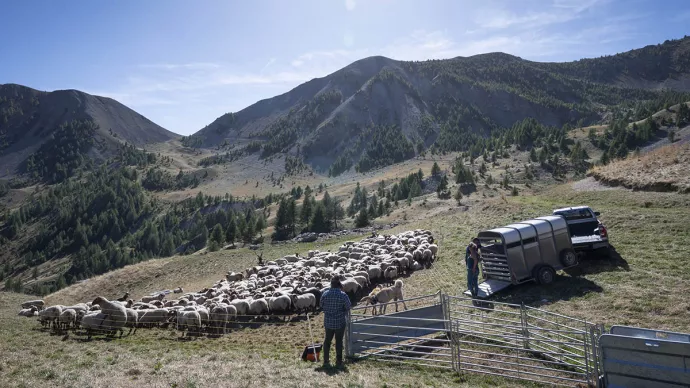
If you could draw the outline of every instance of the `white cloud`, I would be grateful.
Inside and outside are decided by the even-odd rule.
[[[356,6],[356,1],[354,0],[345,0],[345,6],[348,11],[353,11]]]

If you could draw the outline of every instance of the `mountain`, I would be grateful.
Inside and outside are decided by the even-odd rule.
[[[283,153],[303,159],[314,167],[336,174],[354,166],[360,171],[404,160],[429,148],[436,152],[465,150],[528,118],[533,118],[543,125],[558,127],[568,124],[596,123],[613,110],[627,108],[631,105],[672,100],[676,102],[687,100],[683,94],[690,92],[690,37],[611,56],[564,63],[542,63],[529,61],[501,52],[449,59],[418,62],[398,61],[379,56],[362,59],[325,77],[311,80],[284,94],[258,102],[238,112],[225,114],[184,141],[188,145],[219,148],[227,152],[224,158],[222,153],[207,163],[221,163],[230,159],[257,152],[264,158]]]
[[[92,95],[76,90],[60,90],[52,92],[45,92],[14,84],[1,84],[0,89],[0,167],[0,177],[8,176],[26,168],[24,164],[28,158],[43,146],[46,154],[51,148],[48,143],[57,140],[55,135],[63,125],[74,123],[89,123],[87,130],[72,132],[64,130],[61,132],[88,135],[89,139],[77,139],[83,142],[85,153],[93,158],[102,159],[113,154],[119,143],[126,142],[140,147],[150,143],[161,142],[177,137],[177,135],[159,126],[138,113],[113,99]]]

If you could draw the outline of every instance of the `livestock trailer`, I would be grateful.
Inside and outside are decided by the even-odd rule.
[[[478,297],[485,298],[511,285],[515,285],[531,281],[543,284],[551,283],[555,279],[556,271],[577,265],[577,256],[574,252],[566,221],[562,216],[546,216],[480,232],[477,236],[481,242],[480,260],[484,281],[479,284],[479,292]],[[469,290],[464,293],[469,294]]]

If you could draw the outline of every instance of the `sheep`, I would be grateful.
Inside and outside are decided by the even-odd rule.
[[[246,315],[248,314],[250,309],[250,305],[249,301],[242,299],[238,299],[236,300],[230,301],[230,305],[236,308],[236,311],[237,315]]]
[[[113,334],[119,330],[121,338],[124,332],[123,329],[127,321],[127,315],[125,307],[120,303],[109,301],[103,297],[99,296],[91,303],[94,305],[99,305],[107,318],[102,324],[103,327],[109,330]]]
[[[77,313],[74,309],[69,309],[69,308],[62,311],[58,318],[58,324],[59,328],[66,331],[70,328],[70,326],[74,327],[76,325]]]
[[[55,306],[51,306],[47,308],[42,310],[38,312],[39,319],[42,323],[46,323],[50,326],[51,322],[56,329],[57,327],[57,320],[62,312],[62,306],[57,305]]]
[[[29,307],[31,308],[25,308],[21,310],[18,314],[18,316],[22,316],[29,317],[38,316],[38,307],[34,305],[33,305]]]
[[[44,305],[45,307],[45,302],[42,300],[32,300],[25,302],[21,303],[22,310],[23,309],[28,309],[34,306],[39,310],[43,309]]]
[[[433,256],[436,257],[438,250],[438,246],[435,244],[430,244],[428,248],[432,253]]]
[[[248,315],[261,316],[269,313],[269,307],[268,302],[263,297],[259,299],[254,299],[249,302],[249,306]]]
[[[155,300],[157,300],[161,301],[165,298],[165,294],[163,293],[159,293],[159,294],[152,296],[146,296],[141,298],[141,302],[145,303],[149,303]]]
[[[398,276],[398,268],[392,266],[385,269],[384,273],[384,277],[386,281],[392,284],[394,279]]]
[[[104,330],[102,324],[107,318],[106,314],[99,312],[93,312],[87,314],[82,317],[80,324],[81,328],[85,330],[87,334],[87,339],[90,340],[94,332],[100,332]]]
[[[229,282],[238,281],[243,279],[243,275],[241,273],[229,272],[228,273],[226,276],[227,281]]]
[[[301,295],[294,295],[296,294],[291,295],[292,304],[295,311],[299,313],[305,311],[312,310],[312,312],[316,312],[317,300],[314,294],[310,293],[306,293]]]
[[[218,334],[226,334],[227,326],[231,320],[235,318],[237,314],[237,311],[235,307],[230,305],[224,306],[216,306],[212,308],[210,313],[211,329],[215,328]]]
[[[127,335],[134,334],[136,333],[136,329],[138,325],[138,315],[137,311],[131,308],[125,308],[127,319],[125,326],[125,327],[129,327],[130,329]]]
[[[176,317],[177,329],[183,332],[182,337],[186,336],[185,335],[184,331],[187,331],[186,335],[189,336],[190,332],[196,334],[200,333],[201,329],[201,318],[199,312],[195,311],[179,311]]]
[[[271,297],[267,298],[268,303],[269,307],[269,311],[272,313],[289,313],[290,309],[292,306],[292,302],[290,297],[286,295],[280,295],[276,297]]]
[[[173,292],[174,294],[183,293],[184,291],[182,287],[178,287],[173,290]]]

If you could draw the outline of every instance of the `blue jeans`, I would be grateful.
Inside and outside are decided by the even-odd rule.
[[[477,296],[479,291],[478,284],[478,276],[479,272],[477,268],[476,274],[472,268],[467,268],[467,286],[473,297]]]

